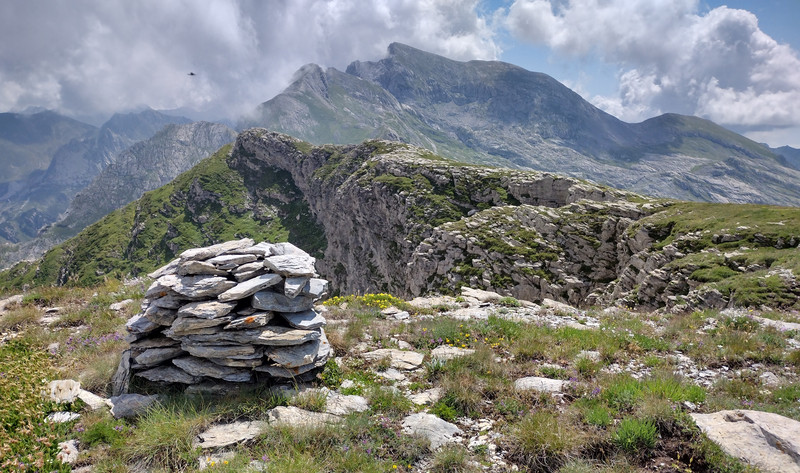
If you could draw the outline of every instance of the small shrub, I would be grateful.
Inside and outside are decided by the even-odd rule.
[[[638,454],[656,447],[658,432],[655,423],[649,420],[644,420],[636,418],[625,418],[620,423],[612,436],[612,441],[621,449],[630,454]]]
[[[459,445],[448,445],[438,450],[434,455],[430,471],[433,473],[476,473],[482,470],[472,460],[468,451]]]
[[[521,307],[521,303],[516,298],[512,297],[503,297],[499,299],[498,304],[507,307]]]
[[[457,409],[451,405],[447,399],[441,399],[432,406],[430,412],[433,414],[449,422],[454,422],[460,414]]]
[[[563,416],[547,410],[537,410],[529,413],[525,417],[512,427],[510,438],[512,444],[511,451],[511,457],[526,466],[533,471],[553,471],[575,454],[576,448],[582,444],[582,434],[575,425]]]
[[[614,421],[610,411],[606,406],[598,405],[587,409],[584,413],[584,420],[587,424],[605,428],[609,426]]]
[[[331,357],[326,363],[322,371],[319,376],[324,385],[331,389],[338,389],[343,381],[343,372],[336,360]]]
[[[395,390],[378,386],[375,386],[367,392],[367,396],[372,410],[379,413],[398,416],[406,413],[411,410],[413,403],[400,392]]]
[[[290,404],[303,409],[314,412],[321,412],[325,411],[328,394],[324,391],[319,389],[312,389],[297,394],[290,400]]]
[[[638,381],[628,376],[620,376],[603,390],[602,397],[608,404],[612,408],[623,411],[631,409],[642,394],[642,387]]]

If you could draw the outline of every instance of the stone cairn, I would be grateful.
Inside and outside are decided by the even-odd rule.
[[[128,392],[131,375],[151,382],[188,385],[259,382],[280,379],[312,379],[332,354],[323,328],[326,320],[314,310],[314,303],[327,293],[328,281],[316,277],[314,258],[290,243],[255,243],[251,238],[183,251],[179,257],[149,275],[155,280],[146,292],[141,311],[126,323],[130,348],[124,352],[113,382],[114,395]]]

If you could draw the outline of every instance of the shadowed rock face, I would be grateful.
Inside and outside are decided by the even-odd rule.
[[[295,82],[283,92],[258,108],[258,118],[247,122],[245,126],[261,126],[316,143],[352,144],[375,138],[397,140],[424,147],[446,157],[460,161],[560,173],[650,195],[698,201],[800,205],[800,174],[790,150],[772,150],[711,122],[695,117],[667,114],[636,124],[625,123],[595,107],[551,77],[497,61],[457,62],[397,43],[390,45],[387,57],[377,62],[354,62],[343,72],[308,64],[298,71]]]

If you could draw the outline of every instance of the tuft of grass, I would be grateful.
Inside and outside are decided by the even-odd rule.
[[[537,410],[529,413],[511,428],[510,440],[511,444],[511,457],[524,465],[532,471],[553,471],[568,460],[575,456],[584,439],[583,434],[571,420],[555,412],[547,410]]]
[[[476,473],[482,471],[480,467],[473,461],[469,452],[463,447],[459,445],[447,445],[438,450],[434,455],[430,469],[431,473]]]
[[[631,454],[641,454],[646,452],[655,448],[658,438],[658,429],[653,421],[629,417],[622,420],[612,435],[612,440],[614,444],[624,451]]]
[[[398,417],[410,411],[414,404],[401,392],[390,388],[379,386],[374,386],[367,392],[367,396],[371,409],[375,412],[391,416]]]
[[[54,410],[62,410],[42,395],[54,372],[47,353],[15,340],[0,345],[0,471],[69,471],[69,467],[63,465],[55,459],[59,451],[57,444],[66,436],[67,424],[52,424],[44,421],[45,415]]]
[[[131,462],[141,462],[148,467],[172,471],[184,470],[195,461],[199,453],[192,445],[194,437],[213,421],[211,414],[206,410],[197,408],[194,404],[184,402],[182,403],[158,404],[141,417],[129,440],[122,448],[123,455]]]

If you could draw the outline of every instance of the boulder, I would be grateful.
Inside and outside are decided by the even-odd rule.
[[[57,403],[70,403],[75,401],[78,397],[81,391],[80,382],[69,379],[63,380],[53,380],[48,385],[48,389],[49,399]]]
[[[514,382],[514,388],[518,391],[528,391],[532,390],[544,393],[560,393],[568,382],[561,380],[539,377],[526,377],[518,379]]]
[[[432,414],[424,413],[417,413],[408,416],[402,420],[402,426],[403,432],[413,435],[420,435],[428,439],[430,442],[432,450],[436,450],[446,444],[458,442],[458,437],[464,433],[457,426],[442,419]]]
[[[212,426],[197,436],[192,444],[192,448],[210,449],[226,447],[251,440],[262,433],[268,427],[269,423],[262,421],[241,421],[228,424],[221,424]]]
[[[729,410],[706,414],[690,414],[699,427],[708,438],[715,442],[728,454],[756,466],[764,471],[787,473],[800,473],[800,422],[772,413],[749,410]]]
[[[370,352],[364,353],[360,356],[369,361],[378,361],[386,358],[390,358],[390,366],[398,369],[407,370],[412,370],[418,368],[422,365],[424,359],[424,355],[417,352],[393,349],[379,349]]]

